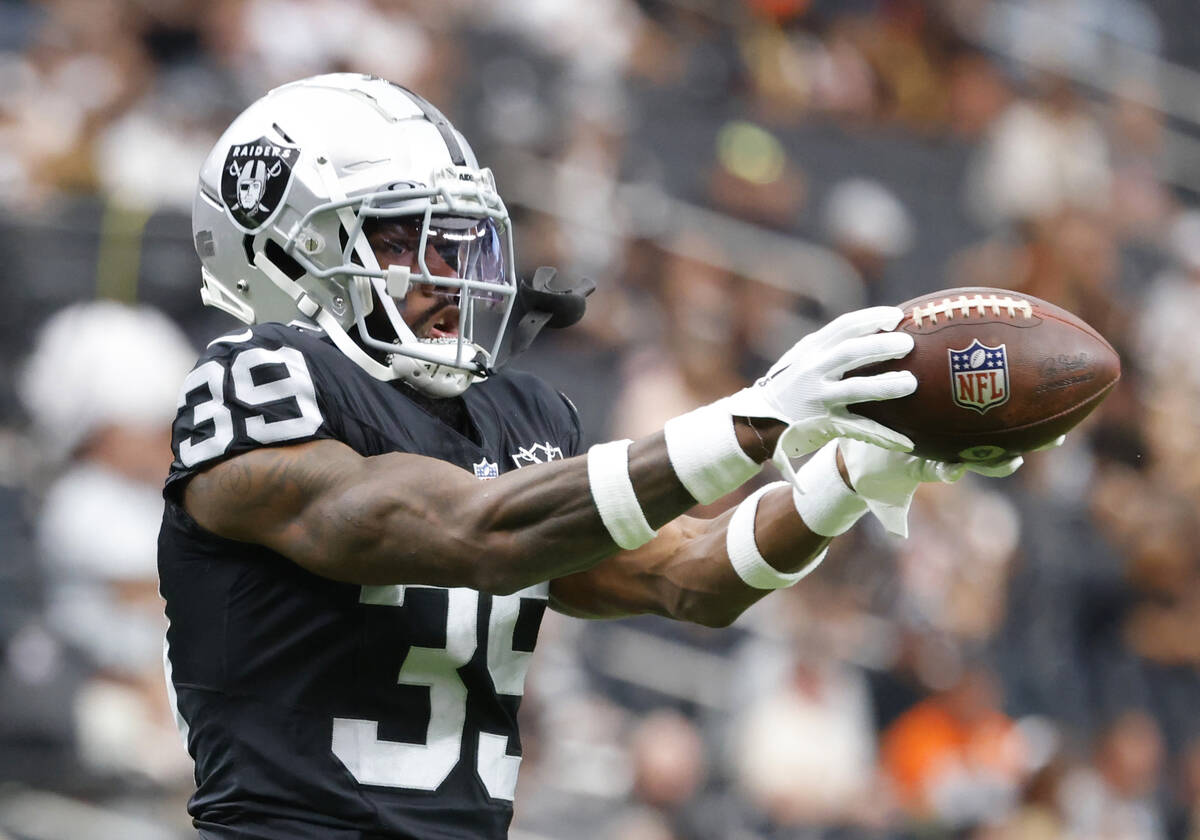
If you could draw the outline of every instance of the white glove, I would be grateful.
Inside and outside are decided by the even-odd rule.
[[[874,421],[850,412],[845,406],[859,402],[892,399],[910,395],[918,385],[911,372],[899,371],[842,379],[843,374],[862,366],[905,356],[913,348],[913,338],[909,333],[881,332],[894,329],[904,315],[898,307],[874,307],[844,314],[819,330],[804,337],[786,353],[753,385],[719,402],[722,407],[734,416],[773,418],[789,425],[779,440],[776,452],[795,458],[813,451],[837,436],[864,441],[886,449],[911,450],[912,440]]]
[[[930,460],[898,452],[889,451],[856,440],[842,440],[839,446],[853,488],[889,533],[907,538],[907,515],[912,498],[919,484],[926,482],[953,483],[969,471],[988,477],[1005,477],[1014,473],[1024,462],[1021,456],[988,463],[948,463]],[[1060,445],[1065,438],[1061,437],[1040,449],[1047,449]]]

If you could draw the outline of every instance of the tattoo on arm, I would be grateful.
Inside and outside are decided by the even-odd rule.
[[[244,495],[251,487],[251,476],[249,467],[237,458],[225,465],[224,469],[220,470],[217,476],[218,485],[223,493],[239,496]]]
[[[593,504],[585,456],[561,460],[506,473],[493,481],[479,482],[468,472],[446,461],[399,452],[364,458],[340,441],[323,440],[255,449],[219,463],[193,477],[184,490],[184,506],[200,525],[224,537],[265,545],[320,575],[360,583],[417,583],[470,587],[501,594],[589,569],[617,551]],[[670,522],[695,504],[673,470],[661,432],[637,442],[630,449],[629,470],[641,507],[654,527]],[[739,439],[758,447],[756,431],[739,425]]]
[[[307,506],[338,485],[345,476],[351,461],[346,456],[359,457],[341,445],[326,441],[299,445],[258,449],[217,464],[192,478],[184,492],[184,503],[189,512],[200,524],[221,535],[235,539],[272,545],[272,537],[303,514]]]

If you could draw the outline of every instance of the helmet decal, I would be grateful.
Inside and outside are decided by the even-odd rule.
[[[299,148],[261,138],[254,141],[230,145],[227,153],[221,179],[221,195],[224,206],[234,224],[247,233],[256,233],[266,226],[281,206],[291,181],[292,170],[299,156]]]

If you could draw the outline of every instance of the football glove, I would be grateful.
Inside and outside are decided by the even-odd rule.
[[[774,418],[788,425],[776,448],[776,456],[798,457],[813,451],[835,437],[850,438],[890,450],[912,450],[910,438],[872,420],[851,413],[846,406],[859,402],[892,399],[910,395],[918,385],[912,373],[901,371],[842,378],[845,373],[866,365],[903,357],[913,349],[913,337],[907,333],[881,332],[892,330],[904,316],[901,308],[880,306],[847,313],[798,341],[753,385],[721,401],[721,405],[734,416]]]
[[[838,443],[853,488],[888,532],[903,537],[907,537],[907,515],[915,491],[921,483],[930,482],[953,483],[969,472],[994,478],[1011,476],[1024,462],[1021,456],[996,461],[979,463],[946,463],[879,448],[856,440],[843,440]],[[1035,452],[1060,446],[1066,438],[1061,436]]]

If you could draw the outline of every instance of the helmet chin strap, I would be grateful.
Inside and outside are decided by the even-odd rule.
[[[396,377],[430,396],[441,398],[451,397],[460,395],[475,381],[480,378],[462,369],[446,365],[438,365],[420,360],[397,352],[390,357],[391,365]]]
[[[392,381],[397,375],[391,367],[379,363],[349,336],[333,314],[313,300],[303,288],[274,265],[261,250],[255,253],[254,265],[286,294],[294,300],[299,311],[319,325],[342,352],[376,379],[383,381]]]

